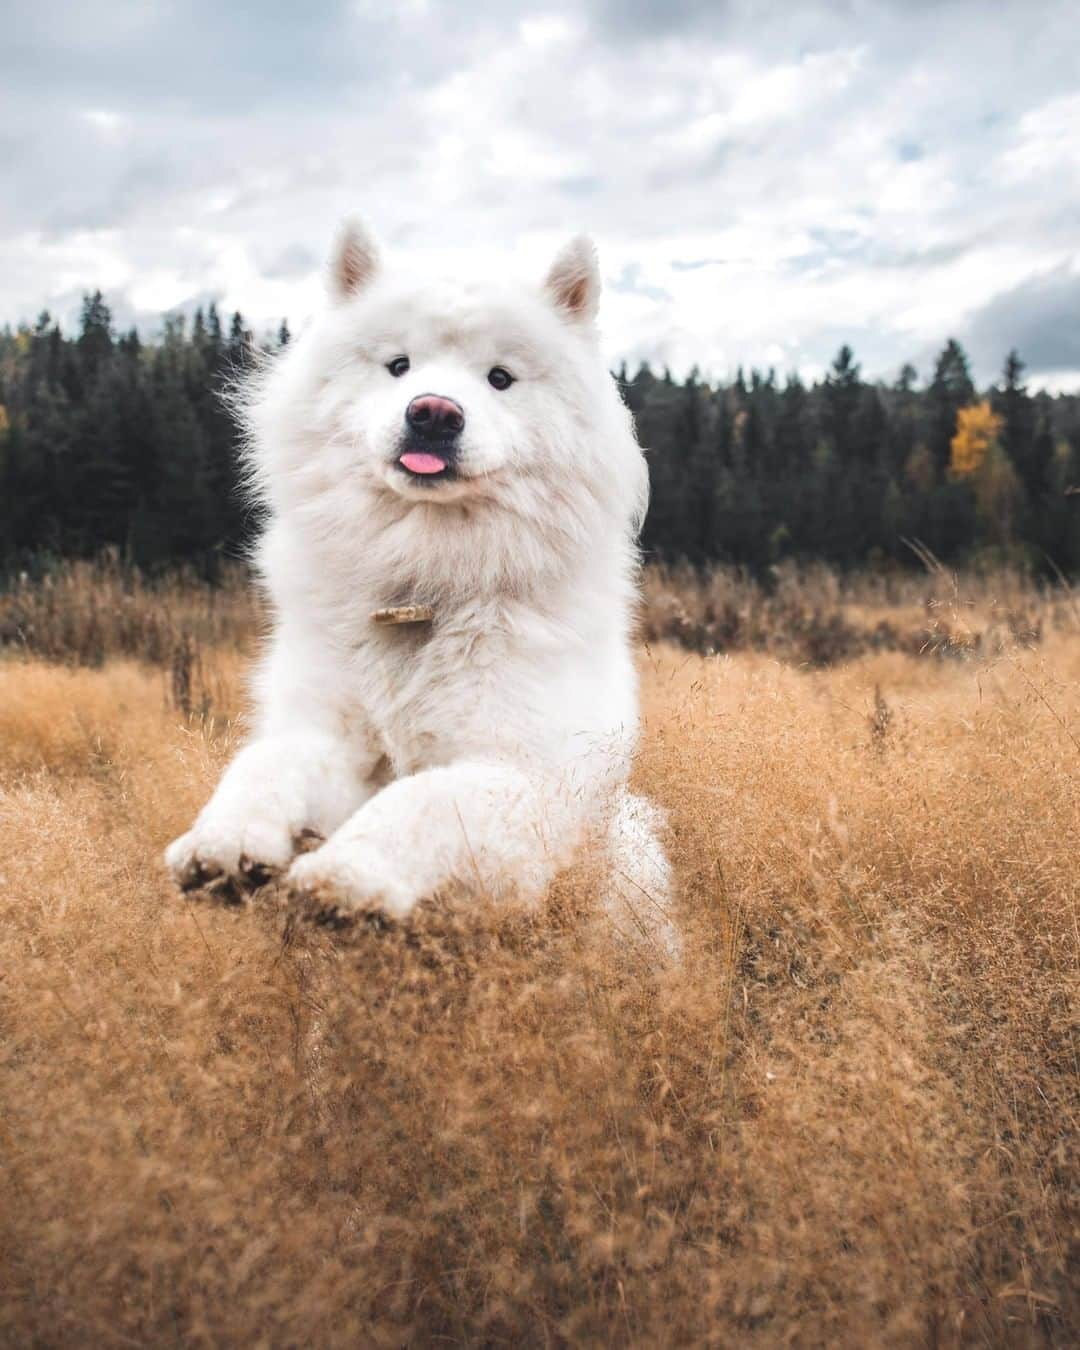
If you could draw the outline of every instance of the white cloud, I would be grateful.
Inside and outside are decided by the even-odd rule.
[[[1080,92],[1052,99],[1024,114],[1020,121],[1013,146],[1000,156],[998,164],[1003,177],[1011,184],[1019,186],[1045,182],[1048,176],[1063,177],[1074,185],[1080,183]]]
[[[103,108],[83,109],[82,116],[84,120],[103,134],[107,136],[115,135],[125,127],[127,119],[115,111]]]
[[[482,9],[420,0],[392,11],[366,2],[302,16],[279,0],[246,17],[202,2],[156,10],[105,0],[95,25],[84,24],[73,1],[60,0],[0,56],[0,125],[23,129],[0,138],[9,191],[0,203],[0,315],[27,319],[47,304],[69,317],[81,288],[102,286],[131,311],[148,314],[211,293],[267,328],[285,313],[297,324],[318,295],[320,254],[339,214],[361,208],[394,247],[413,249],[429,262],[485,264],[500,245],[537,274],[563,235],[587,227],[599,238],[608,290],[603,322],[614,354],[722,373],[753,363],[820,369],[846,337],[870,374],[887,373],[953,334],[972,337],[980,376],[993,374],[1007,306],[979,320],[998,297],[1022,296],[1024,323],[1048,375],[1054,342],[1034,311],[1060,312],[1056,280],[1080,269],[1075,206],[1080,173],[1077,29],[1068,0],[988,8],[963,0],[914,6],[877,0],[808,0],[767,11],[745,0],[527,5]],[[33,92],[36,118],[15,117]],[[1017,41],[1037,27],[1039,42]]]

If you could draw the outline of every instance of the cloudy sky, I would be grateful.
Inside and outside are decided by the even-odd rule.
[[[0,319],[27,320],[44,307],[70,322],[85,288],[102,287],[120,318],[153,332],[161,313],[214,298],[267,329],[286,314],[296,326],[319,298],[323,252],[338,216],[360,209],[389,246],[442,262],[507,253],[517,270],[540,269],[565,235],[587,229],[599,242],[605,282],[604,330],[611,355],[727,374],[742,362],[818,374],[843,340],[851,343],[867,374],[890,376],[908,358],[925,374],[944,337],[959,335],[984,381],[1016,344],[1038,384],[1080,388],[1080,29],[1075,1],[880,0],[598,0],[545,4],[243,0],[48,0],[8,12],[0,58]]]

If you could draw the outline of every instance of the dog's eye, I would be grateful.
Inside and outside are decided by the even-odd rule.
[[[410,368],[410,362],[408,356],[400,356],[390,361],[386,367],[390,374],[396,378],[403,376]]]
[[[501,391],[506,390],[514,381],[514,377],[504,368],[500,366],[495,366],[488,373],[487,379],[490,385],[495,389]]]

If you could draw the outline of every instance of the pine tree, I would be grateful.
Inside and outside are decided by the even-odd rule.
[[[78,347],[83,377],[88,385],[108,363],[112,353],[112,339],[111,314],[100,291],[96,291],[90,296],[83,296]]]
[[[212,300],[207,313],[207,337],[212,352],[216,354],[221,351],[222,341],[222,331],[220,319],[216,304]]]
[[[1029,505],[1034,505],[1045,489],[1044,475],[1046,464],[1038,462],[1034,453],[1034,409],[1026,387],[1022,380],[1024,364],[1014,348],[1009,352],[1004,364],[1000,386],[993,391],[992,403],[995,411],[1003,420],[1002,441],[1006,453],[1018,472]]]
[[[786,474],[797,474],[806,467],[812,440],[812,427],[810,422],[808,393],[797,372],[793,372],[787,379],[779,401],[779,411],[776,430],[776,455]]]
[[[918,377],[915,367],[906,362],[901,368],[897,379],[888,394],[885,404],[888,423],[887,448],[889,473],[898,480],[914,449],[918,434],[918,413],[919,397],[915,388]]]
[[[974,401],[975,391],[966,354],[958,342],[950,337],[938,358],[933,378],[927,392],[928,416],[926,439],[939,469],[942,473],[949,463],[951,443],[955,431],[957,414],[961,408]]]
[[[825,380],[824,392],[825,402],[825,429],[841,462],[846,463],[851,457],[853,449],[853,421],[861,392],[860,366],[855,362],[852,349],[845,344],[840,349]]]

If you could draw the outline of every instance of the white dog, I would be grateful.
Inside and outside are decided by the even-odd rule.
[[[245,397],[252,482],[269,515],[256,560],[274,612],[274,635],[257,674],[254,732],[192,828],[167,849],[166,863],[182,887],[255,884],[286,870],[294,904],[337,920],[367,909],[400,919],[434,893],[538,896],[590,832],[609,831],[618,904],[640,932],[661,932],[668,871],[656,834],[657,810],[624,790],[637,729],[637,692],[630,637],[637,563],[634,541],[647,501],[647,471],[628,416],[601,356],[594,326],[600,286],[592,244],[577,238],[557,257],[542,287],[419,280],[413,271],[385,266],[368,231],[352,222],[341,233],[330,264],[330,301],[309,329],[274,361]],[[324,836],[321,846],[297,857],[299,840]]]

